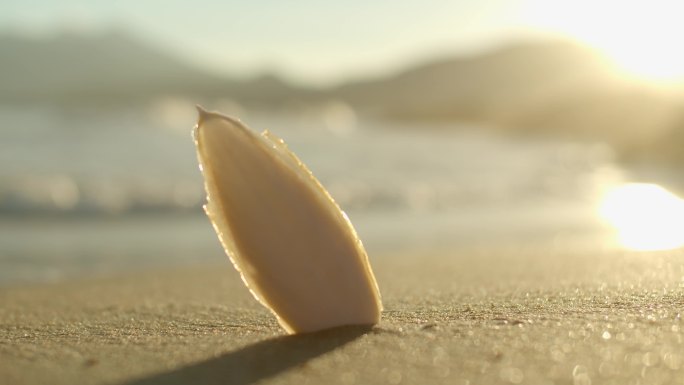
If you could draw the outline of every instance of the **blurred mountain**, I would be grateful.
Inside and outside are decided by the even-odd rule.
[[[194,67],[171,55],[147,45],[121,32],[111,31],[98,35],[63,33],[46,39],[35,39],[6,34],[0,36],[0,85],[0,102],[45,102],[61,104],[86,101],[116,104],[129,103],[162,95],[183,95],[191,97],[233,96],[248,101],[276,100],[287,96],[294,88],[280,80],[268,75],[254,79],[242,80],[229,79],[213,75]]]
[[[330,101],[343,101],[362,114],[382,119],[462,121],[495,127],[508,133],[562,136],[574,139],[603,140],[613,145],[626,158],[646,158],[684,161],[684,87],[666,89],[620,75],[611,62],[597,52],[578,44],[563,41],[531,42],[510,45],[479,55],[454,57],[431,61],[383,78],[350,82],[326,89],[298,87],[274,75],[267,74],[251,79],[234,79],[212,75],[164,52],[116,31],[96,35],[64,34],[41,40],[0,34],[0,103],[98,103],[102,105],[128,104],[165,95],[183,96],[200,101],[227,97],[244,105],[269,108],[323,105]]]
[[[501,114],[504,110],[518,109],[527,104],[535,105],[539,100],[576,86],[603,78],[609,73],[605,61],[589,49],[574,44],[561,42],[543,42],[508,46],[484,54],[467,57],[457,57],[428,62],[387,78],[342,85],[335,91],[341,96],[362,108],[390,117],[414,119],[447,120],[479,120]]]
[[[670,93],[644,83],[633,81],[619,74],[609,60],[591,49],[572,42],[553,41],[510,45],[485,54],[469,57],[459,57],[426,63],[387,78],[342,85],[333,92],[361,110],[388,118],[422,120],[447,120],[470,121],[531,132],[536,131],[563,133],[570,135],[613,136],[612,130],[624,131],[627,123],[633,130],[642,129],[638,125],[664,121],[682,102]]]
[[[606,141],[618,150],[623,158],[684,161],[684,87],[676,86],[665,88],[621,74],[610,60],[590,48],[572,42],[555,41],[551,42],[530,42],[506,46],[488,53],[467,57],[458,57],[428,62],[387,78],[344,84],[333,90],[332,94],[365,113],[390,119],[464,121],[488,126],[514,134],[560,136],[575,140],[582,139]]]

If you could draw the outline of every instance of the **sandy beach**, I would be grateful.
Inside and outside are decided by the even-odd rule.
[[[286,336],[269,313],[254,301],[229,263],[171,270],[149,271],[45,285],[7,287],[0,290],[0,383],[5,384],[287,384],[413,384],[417,383],[474,384],[672,384],[683,383],[684,356],[681,315],[684,289],[684,251],[641,253],[597,250],[591,252],[542,246],[521,248],[492,248],[426,255],[396,255],[373,259],[385,306],[382,322],[371,329],[353,327],[307,335]]]
[[[65,2],[0,1],[0,353],[0,385],[165,385],[169,384],[416,385],[684,385],[684,69],[682,6],[677,2],[405,1],[398,3],[312,2],[305,4],[262,2],[102,2],[77,0]],[[223,246],[240,266],[253,290],[278,310],[284,325],[254,299],[227,257]],[[284,330],[311,331],[345,323],[377,321],[377,325],[342,327],[291,336]]]

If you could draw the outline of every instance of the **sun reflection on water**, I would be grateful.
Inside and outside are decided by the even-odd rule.
[[[678,248],[684,246],[684,201],[664,188],[656,184],[630,183],[618,186],[608,191],[604,196],[600,205],[599,210],[601,217],[616,229],[619,243],[628,249],[644,251],[651,250],[666,250]]]

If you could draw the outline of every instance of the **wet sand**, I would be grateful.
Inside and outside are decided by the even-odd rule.
[[[269,313],[254,301],[228,263],[172,270],[139,272],[123,276],[103,277],[47,285],[21,286],[0,289],[0,384],[237,384],[417,384],[684,384],[684,341],[681,314],[684,310],[684,251],[641,253],[539,246],[533,247],[474,249],[424,255],[396,255],[372,259],[385,304],[382,322],[373,328],[350,327],[308,335],[286,336]]]

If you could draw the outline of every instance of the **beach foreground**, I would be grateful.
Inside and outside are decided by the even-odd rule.
[[[537,247],[462,250],[457,252],[372,258],[385,305],[381,323],[373,328],[351,327],[306,335],[286,336],[270,313],[255,302],[227,261],[219,265],[140,273],[55,284],[0,288],[0,384],[238,384],[396,384],[435,383],[462,384],[684,384],[684,349],[681,313],[684,309],[684,251],[640,253],[541,246]]]

